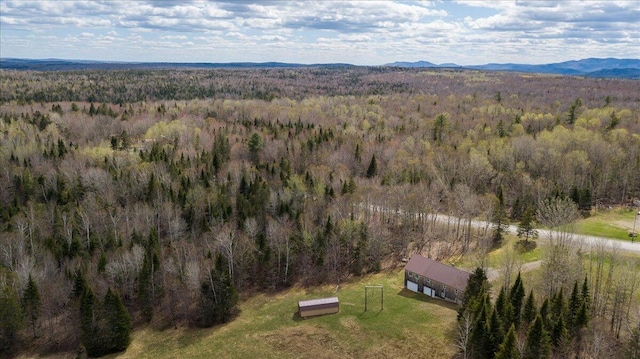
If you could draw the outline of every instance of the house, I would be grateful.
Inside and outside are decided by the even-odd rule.
[[[328,298],[323,298],[310,300],[300,301],[298,303],[298,310],[300,317],[305,318],[305,317],[328,314],[333,314],[339,312],[339,301],[337,297],[332,297]]]
[[[412,291],[458,303],[460,304],[464,295],[470,273],[419,255],[415,253],[405,266],[405,287]]]

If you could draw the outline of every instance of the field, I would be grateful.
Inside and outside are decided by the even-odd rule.
[[[175,330],[158,331],[146,328],[135,331],[132,342],[127,351],[112,358],[254,358],[298,358],[302,357],[325,358],[390,358],[451,357],[456,350],[451,346],[456,312],[455,305],[410,292],[402,287],[403,271],[395,270],[366,277],[343,284],[336,293],[336,286],[326,286],[310,289],[296,288],[273,295],[262,294],[243,300],[239,307],[241,312],[235,320],[225,325],[200,330],[182,328]],[[339,296],[341,309],[338,314],[305,319],[296,316],[297,301],[327,296]],[[384,284],[384,310],[380,311],[377,296],[369,302],[370,310],[364,313],[364,285]]]
[[[577,224],[576,231],[581,234],[597,236],[625,240],[630,240],[629,233],[633,231],[634,219],[636,212],[626,209],[612,209],[614,210],[602,211],[597,213],[587,218],[580,220]],[[636,219],[636,232],[640,231],[640,219]]]

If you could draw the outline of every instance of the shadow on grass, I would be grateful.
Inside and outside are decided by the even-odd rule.
[[[415,300],[440,306],[448,309],[452,309],[457,311],[459,307],[458,304],[446,301],[442,299],[437,298],[433,298],[424,294],[413,292],[403,287],[397,294],[397,295]]]
[[[292,320],[295,322],[297,322],[305,320],[307,318],[302,318],[300,315],[299,311],[295,311],[292,316]]]

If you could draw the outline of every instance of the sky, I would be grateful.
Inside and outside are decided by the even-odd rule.
[[[346,1],[268,1],[231,1],[165,0],[129,1],[93,0],[60,1],[56,0],[20,1],[0,0],[0,58],[63,59],[145,62],[240,62],[349,63],[359,65],[380,65],[397,61],[423,61],[469,65],[492,63],[520,63],[541,64],[595,57],[640,58],[640,1],[551,1],[533,0],[385,1],[374,0]]]

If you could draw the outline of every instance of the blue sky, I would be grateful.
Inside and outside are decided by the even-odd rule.
[[[497,1],[472,0],[448,1],[266,1],[226,1],[170,0],[125,1],[95,0],[57,1],[53,0],[21,1],[0,0],[0,57],[81,59],[90,60],[131,61],[206,62],[271,61],[313,63],[343,62],[361,65],[377,65],[397,61],[428,61],[436,63],[454,62],[463,65],[491,63],[545,63],[596,57],[640,58],[640,1],[543,1],[539,0]]]

